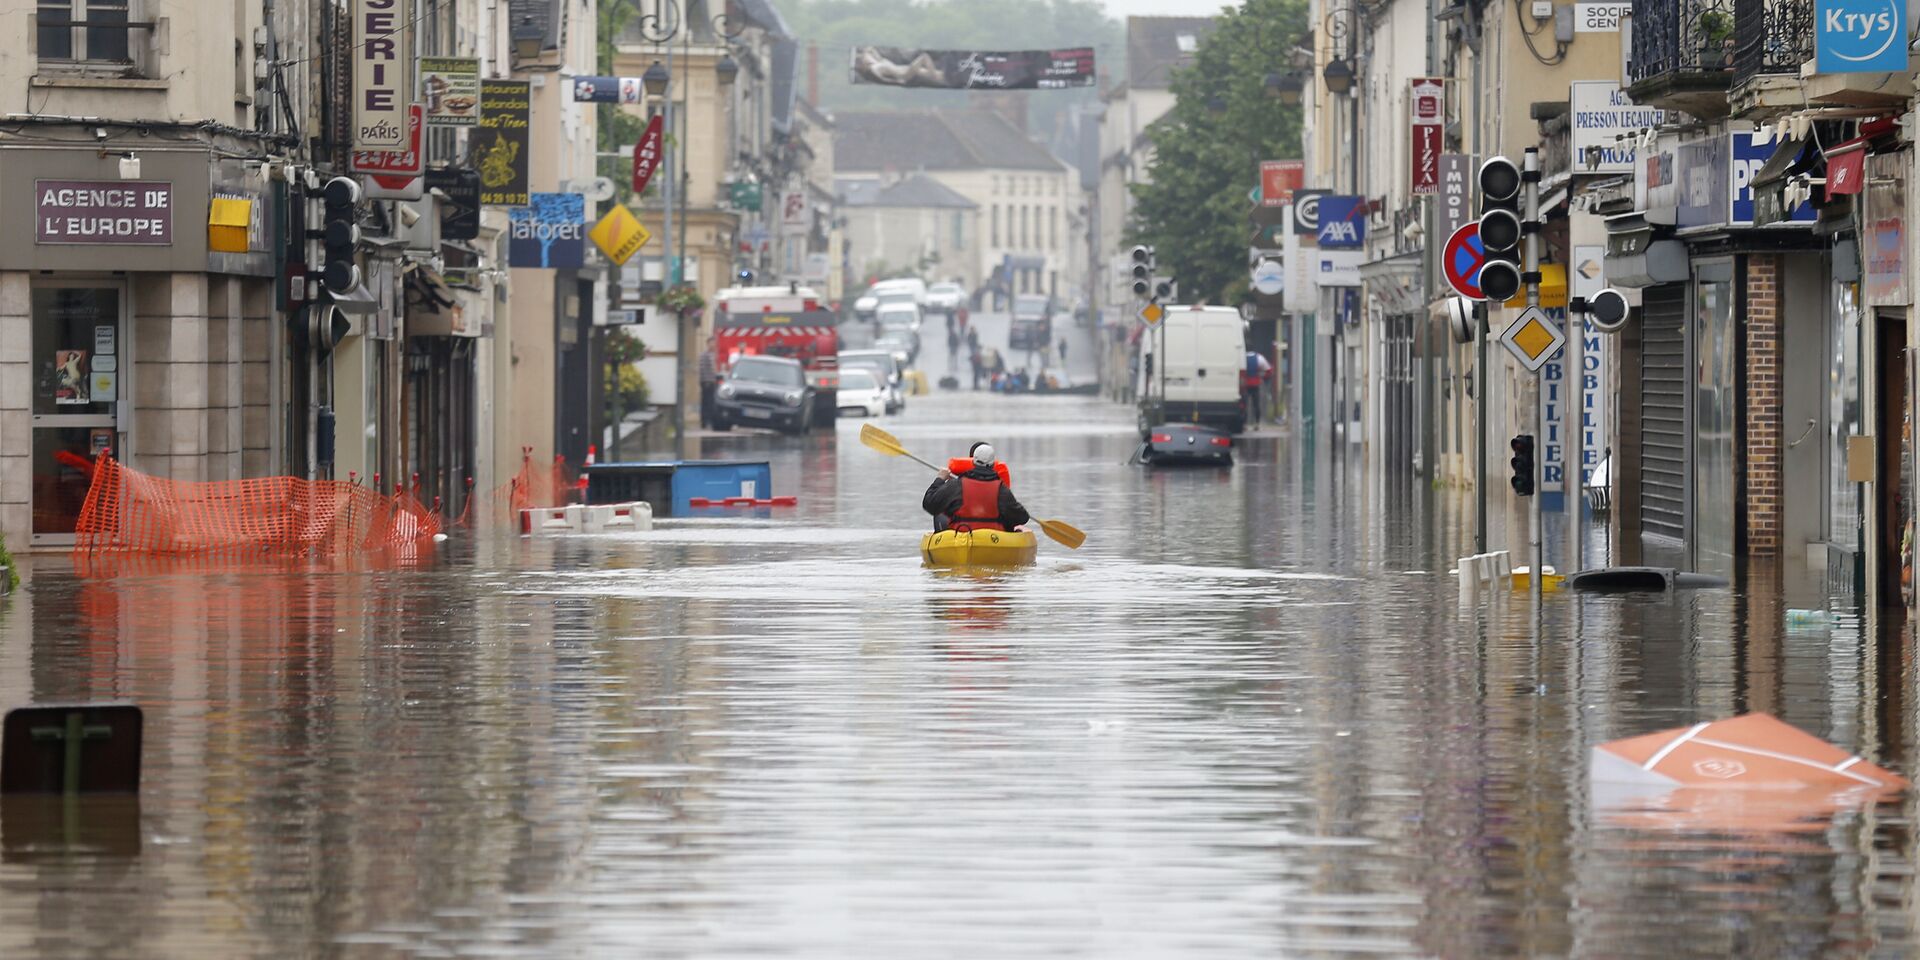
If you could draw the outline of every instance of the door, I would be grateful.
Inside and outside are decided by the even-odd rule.
[[[1643,297],[1640,362],[1641,421],[1640,454],[1641,471],[1640,520],[1642,534],[1678,544],[1684,537],[1688,446],[1686,424],[1684,285],[1670,284],[1645,289]]]
[[[1695,268],[1691,316],[1692,400],[1690,440],[1692,445],[1692,497],[1690,513],[1691,552],[1696,569],[1725,575],[1733,573],[1737,431],[1739,407],[1736,332],[1733,322],[1733,266],[1730,260],[1700,262]]]
[[[116,280],[86,281],[63,278],[33,285],[31,294],[32,413],[31,485],[32,541],[36,544],[70,544],[91,482],[91,464],[108,451],[122,449],[120,401],[128,396],[124,380],[130,368],[123,338],[126,291]]]
[[[1904,312],[1880,311],[1875,316],[1876,367],[1875,380],[1876,449],[1874,531],[1876,543],[1876,603],[1883,608],[1905,608],[1911,585],[1911,561],[1906,545],[1912,519],[1909,512],[1913,478],[1910,453],[1912,440],[1907,375],[1906,321]]]

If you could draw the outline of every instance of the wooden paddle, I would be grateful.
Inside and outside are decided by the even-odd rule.
[[[905,457],[938,472],[942,468],[919,458],[907,451],[893,435],[869,423],[862,425],[860,437],[862,443],[888,456]],[[1079,549],[1086,541],[1086,534],[1070,524],[1055,520],[1036,519],[1035,522],[1048,537],[1070,549]]]

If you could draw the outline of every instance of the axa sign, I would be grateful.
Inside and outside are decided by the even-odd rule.
[[[1320,198],[1317,240],[1320,247],[1329,249],[1358,248],[1364,244],[1366,221],[1364,197],[1348,195],[1327,195]]]
[[[1905,0],[1816,0],[1816,69],[1820,73],[1904,72],[1907,66],[1906,21]]]

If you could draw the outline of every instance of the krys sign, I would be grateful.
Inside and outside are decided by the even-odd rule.
[[[1906,0],[1816,0],[1815,12],[1816,66],[1817,73],[1901,72],[1907,68],[1906,22]]]

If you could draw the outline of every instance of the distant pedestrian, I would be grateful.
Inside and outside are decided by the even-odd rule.
[[[709,429],[714,419],[715,398],[718,381],[715,353],[715,338],[708,337],[706,349],[699,355],[698,366],[698,375],[700,391],[699,421],[702,429]]]
[[[972,380],[972,390],[979,391],[985,367],[981,353],[976,344],[970,353]]]
[[[1067,365],[1068,349],[1068,343],[1066,337],[1061,337],[1058,343],[1058,358],[1060,366],[1064,369]]]
[[[979,336],[977,330],[971,328],[967,330],[967,342],[970,349],[977,354],[980,348]]]
[[[1241,385],[1250,423],[1257,425],[1263,422],[1263,402],[1266,384],[1272,377],[1272,365],[1261,353],[1251,350],[1247,352],[1245,366],[1242,373]]]

